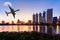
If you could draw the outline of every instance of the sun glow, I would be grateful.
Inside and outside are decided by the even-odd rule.
[[[12,6],[11,2],[6,2],[5,1],[4,6],[8,6],[8,5]]]

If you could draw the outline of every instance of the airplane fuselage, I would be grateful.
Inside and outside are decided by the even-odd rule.
[[[10,8],[12,7],[8,5],[8,7],[9,7],[11,11],[9,12],[7,12],[5,11],[8,17],[8,14],[12,13],[12,14],[15,19],[15,15],[16,13],[14,12],[19,11],[19,9],[17,10],[12,9],[14,8]]]
[[[12,14],[15,19],[15,14],[16,14],[14,10],[12,8],[11,10]]]

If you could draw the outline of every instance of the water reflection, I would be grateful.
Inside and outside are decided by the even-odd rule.
[[[53,34],[60,34],[60,26],[58,25],[33,25],[33,31],[44,33]]]
[[[8,31],[9,32],[22,32],[26,31],[29,32],[33,31],[45,33],[49,33],[56,34],[60,34],[60,26],[58,25],[52,25],[54,26],[50,25],[45,26],[47,25],[14,25],[16,26],[13,25],[11,26],[0,26],[0,32],[6,31],[4,32]]]

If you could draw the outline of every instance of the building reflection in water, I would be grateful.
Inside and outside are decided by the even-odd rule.
[[[17,29],[19,33],[20,31],[20,26],[18,24],[18,28]]]
[[[57,24],[56,28],[57,26],[56,30],[56,34],[60,33],[59,32],[59,26]]]
[[[54,34],[60,34],[60,26],[58,25],[33,25],[33,31],[35,31],[43,33]]]
[[[53,25],[48,26],[44,25],[22,25],[24,26],[20,25],[14,25],[16,26],[12,25],[14,26],[0,26],[0,32],[4,31],[13,32],[22,32],[26,31],[29,32],[33,31],[38,32],[47,33],[60,34],[60,26],[59,25],[55,25],[51,26]]]

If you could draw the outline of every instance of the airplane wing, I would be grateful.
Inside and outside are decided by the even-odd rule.
[[[20,10],[21,9],[18,9],[13,12],[16,12]]]
[[[10,10],[12,9],[10,5],[7,6],[11,9]]]

